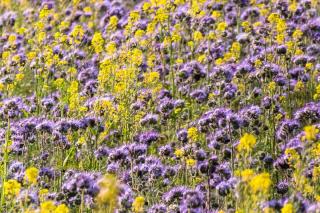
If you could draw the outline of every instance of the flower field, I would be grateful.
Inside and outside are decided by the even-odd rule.
[[[78,0],[0,0],[0,213],[192,213],[320,213],[320,0]]]

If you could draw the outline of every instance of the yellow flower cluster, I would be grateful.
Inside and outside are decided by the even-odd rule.
[[[100,32],[96,32],[93,36],[92,40],[91,42],[94,49],[97,54],[101,53],[103,51],[104,47],[104,40],[101,33]]]
[[[73,112],[77,110],[80,104],[79,90],[79,86],[77,81],[72,81],[70,87],[68,89],[69,99],[69,103],[70,111]]]
[[[177,149],[177,151],[176,149],[174,153],[175,155],[175,156],[179,158],[183,157],[184,153],[185,152],[181,149]]]
[[[286,203],[281,210],[281,213],[294,213],[294,209],[293,204],[289,203]]]
[[[319,130],[316,126],[312,125],[310,126],[308,126],[304,127],[304,129],[305,139],[309,141],[313,141],[316,140],[317,136],[317,135],[319,132]]]
[[[254,135],[247,133],[245,133],[241,138],[239,143],[237,147],[237,149],[239,152],[243,152],[247,153],[251,151],[256,143],[256,137]]]
[[[257,175],[256,175],[250,180],[249,185],[253,193],[258,193],[267,194],[272,183],[269,173],[262,173]]]
[[[144,206],[145,200],[143,196],[138,196],[138,198],[137,196],[132,204],[132,209],[134,213],[139,213],[143,212],[143,208]]]
[[[40,212],[43,213],[69,213],[70,211],[68,207],[64,204],[60,204],[56,206],[53,201],[49,200],[47,201],[45,201],[40,204]]]
[[[193,142],[197,142],[199,140],[199,136],[200,136],[197,128],[195,127],[190,127],[187,131],[187,135],[188,139],[189,139]]]
[[[9,180],[4,182],[3,186],[4,188],[4,193],[5,195],[10,197],[14,196],[18,196],[20,192],[21,188],[21,184],[16,180],[12,179]]]
[[[313,97],[314,100],[316,100],[320,99],[320,84],[316,87],[316,91]]]
[[[109,20],[108,29],[108,30],[112,31],[116,30],[118,23],[118,17],[116,16],[111,16]]]
[[[32,184],[36,184],[37,183],[37,179],[39,174],[39,170],[38,169],[34,167],[32,167],[28,168],[25,172],[25,177],[24,177],[26,181]]]
[[[96,198],[97,202],[99,206],[99,209],[104,209],[104,206],[108,206],[110,210],[114,210],[117,206],[118,197],[119,189],[119,185],[118,181],[115,176],[111,175],[106,175],[99,181],[100,191]]]

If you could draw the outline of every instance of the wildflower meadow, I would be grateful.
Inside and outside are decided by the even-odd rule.
[[[320,0],[0,0],[0,213],[248,213],[320,213]]]

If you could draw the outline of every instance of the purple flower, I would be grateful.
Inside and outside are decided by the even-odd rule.
[[[160,136],[159,133],[153,130],[149,131],[146,132],[142,133],[141,133],[135,136],[135,140],[139,143],[141,143],[149,145],[153,142],[157,141],[158,140]]]
[[[150,213],[165,213],[167,212],[167,208],[165,204],[156,204],[154,205],[150,208],[149,208],[147,212]]]

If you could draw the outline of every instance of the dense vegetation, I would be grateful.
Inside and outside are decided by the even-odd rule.
[[[154,0],[146,1],[76,0],[0,0],[0,151],[1,155],[0,171],[1,183],[0,212],[51,213],[84,212],[184,213],[261,212],[269,213],[320,212],[320,2],[316,0]]]

